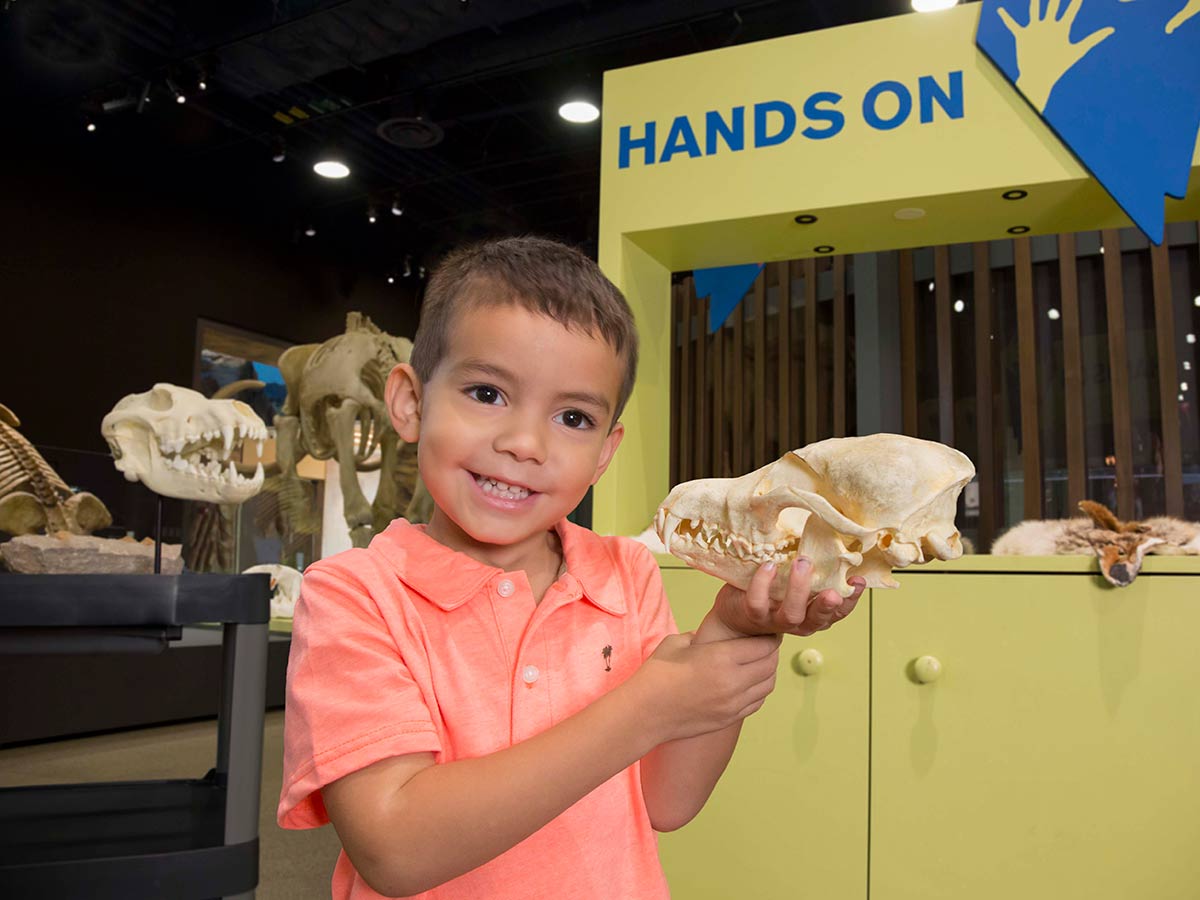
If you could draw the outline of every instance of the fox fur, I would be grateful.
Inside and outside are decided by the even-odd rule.
[[[1089,517],[1057,520],[1032,520],[1019,523],[996,540],[991,551],[994,555],[1096,555],[1104,578],[1116,587],[1123,587],[1131,583],[1139,572],[1145,555],[1200,555],[1200,524],[1166,516],[1153,517],[1137,522],[1120,521],[1107,507],[1092,501],[1082,501],[1078,506]]]

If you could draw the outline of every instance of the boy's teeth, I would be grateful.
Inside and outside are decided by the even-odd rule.
[[[477,476],[477,480],[484,491],[506,499],[518,500],[528,497],[530,492],[527,488],[509,485],[486,476]]]

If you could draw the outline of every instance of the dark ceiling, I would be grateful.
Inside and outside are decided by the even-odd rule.
[[[183,202],[203,202],[260,222],[282,239],[319,242],[325,252],[347,255],[374,268],[430,260],[451,243],[485,235],[530,232],[560,236],[594,253],[598,211],[600,123],[572,126],[558,117],[556,108],[571,92],[588,91],[598,102],[604,70],[910,11],[907,0],[772,1],[732,3],[727,0],[519,0],[417,0],[408,3],[383,0],[0,0],[0,100],[7,115],[6,152],[51,152],[61,159],[83,161],[99,176],[133,173],[151,189]],[[336,183],[316,176],[310,166],[323,147],[337,146],[352,168],[352,176]],[[403,216],[389,214],[394,197],[399,197]],[[372,204],[380,215],[374,226],[366,218]],[[87,115],[98,124],[94,134],[84,130]],[[302,236],[308,222],[318,231],[312,239]],[[282,141],[287,158],[271,161]]]

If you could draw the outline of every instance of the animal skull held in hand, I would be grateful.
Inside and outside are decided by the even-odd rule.
[[[140,481],[162,496],[215,503],[238,504],[260,492],[264,477],[261,462],[251,478],[241,475],[237,468],[243,441],[250,440],[261,442],[269,436],[265,425],[247,404],[231,399],[211,400],[197,391],[159,382],[152,390],[123,397],[103,420],[101,430],[112,451],[116,467],[130,481]]]
[[[890,569],[937,559],[951,560],[962,555],[962,544],[954,520],[958,495],[976,472],[966,455],[942,444],[894,434],[875,435],[824,440],[789,452],[775,462],[738,478],[699,479],[675,486],[658,510],[655,525],[668,551],[698,569],[745,590],[761,564],[774,560],[779,568],[769,594],[778,601],[786,594],[791,559],[802,555],[813,562],[812,592],[833,589],[845,598],[854,591],[846,580],[861,575],[869,588],[896,587]]]

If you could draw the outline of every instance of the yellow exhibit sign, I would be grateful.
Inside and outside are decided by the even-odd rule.
[[[596,488],[594,526],[603,533],[637,534],[645,528],[668,487],[670,272],[715,266],[1005,238],[1013,234],[1042,234],[1127,226],[1131,221],[975,43],[981,4],[971,4],[935,14],[913,14],[740,46],[608,72],[605,77],[599,263],[628,297],[638,320],[643,349],[639,383],[624,415],[628,434],[614,464]],[[1186,198],[1166,202],[1167,220],[1200,219],[1200,192],[1194,186]],[[1199,146],[1193,152],[1191,174],[1200,166]]]

